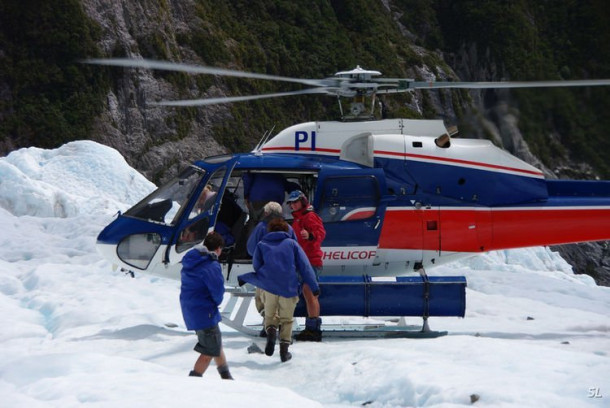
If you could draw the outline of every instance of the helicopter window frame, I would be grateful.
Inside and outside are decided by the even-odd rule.
[[[130,217],[156,223],[163,225],[175,226],[181,217],[202,179],[206,175],[206,171],[196,166],[191,165],[187,167],[176,177],[154,191],[123,214]]]
[[[214,213],[216,200],[218,199],[217,194],[218,194],[224,178],[228,169],[225,165],[212,172],[204,187],[197,193],[197,188],[191,193],[191,197],[197,194],[199,195],[197,199],[190,210],[188,217],[189,221],[203,214],[210,216]],[[220,197],[222,198],[222,193]]]
[[[208,216],[204,216],[199,218],[181,230],[175,245],[176,252],[179,253],[183,252],[202,242],[207,234],[210,222]]]
[[[162,236],[158,233],[149,233],[146,232],[142,233],[132,234],[123,238],[117,245],[116,252],[119,259],[126,264],[138,269],[145,270],[147,269],[162,243]]]
[[[177,253],[183,252],[202,242],[207,234],[210,224],[210,220],[215,214],[218,215],[222,201],[225,191],[219,191],[228,170],[228,166],[223,166],[213,171],[200,192],[195,188],[191,193],[187,202],[190,203],[192,197],[199,193],[197,199],[191,206],[187,219],[187,225],[179,229],[178,236],[175,245],[175,249]]]
[[[320,199],[317,212],[324,224],[331,223],[360,222],[371,219],[376,216],[381,200],[380,184],[378,178],[374,175],[369,174],[367,175],[336,175],[325,178],[321,187]],[[329,189],[329,183],[336,187]],[[368,183],[369,189],[362,188],[368,184],[364,183]],[[333,194],[329,200],[329,192]],[[351,191],[358,192],[352,195]],[[347,185],[348,179],[351,179]]]

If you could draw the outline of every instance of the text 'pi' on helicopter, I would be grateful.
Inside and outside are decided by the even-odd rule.
[[[322,249],[324,253],[320,303],[323,315],[392,316],[422,316],[424,335],[438,335],[428,330],[428,316],[465,316],[465,277],[433,277],[423,272],[433,267],[487,251],[610,239],[610,181],[546,180],[541,171],[493,145],[490,141],[453,138],[441,120],[373,119],[376,95],[410,91],[414,89],[591,86],[610,85],[610,80],[511,82],[427,82],[401,78],[382,78],[380,72],[356,68],[325,79],[301,79],[157,61],[122,59],[87,60],[86,62],[120,67],[167,70],[299,83],[309,88],[283,93],[194,100],[157,102],[169,106],[195,106],[303,94],[327,94],[353,100],[340,121],[306,122],[266,135],[253,152],[211,157],[199,160],[116,219],[98,235],[98,250],[108,259],[125,270],[179,279],[181,257],[211,230],[223,231],[233,244],[225,248],[221,261],[226,282],[233,296],[223,313],[225,324],[252,335],[259,331],[243,324],[253,291],[238,286],[236,276],[252,270],[251,261],[240,249],[247,238],[247,208],[244,202],[242,176],[247,173],[278,173],[302,187],[324,223],[327,233]],[[405,334],[402,327],[383,326],[367,332],[378,335]],[[303,316],[305,311],[301,300],[295,315]],[[370,110],[363,102],[371,100]]]

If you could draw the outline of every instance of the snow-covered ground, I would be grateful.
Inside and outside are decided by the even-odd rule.
[[[573,275],[569,264],[545,247],[490,253],[459,264],[428,271],[430,275],[463,275],[468,278],[466,318],[431,318],[432,329],[449,331],[449,335],[433,339],[326,339],[321,343],[294,343],[292,361],[280,364],[279,356],[248,354],[247,349],[254,341],[263,346],[263,340],[250,338],[221,325],[225,349],[235,381],[221,381],[213,364],[202,379],[186,376],[197,356],[192,349],[196,336],[185,330],[178,303],[179,282],[138,275],[133,279],[116,270],[95,252],[96,234],[111,221],[117,210],[125,210],[154,188],[114,150],[92,142],[72,142],[56,150],[22,149],[0,159],[0,407],[164,407],[171,406],[266,407],[345,407],[349,406],[390,407],[424,406],[447,407],[471,405],[471,394],[479,397],[474,406],[501,407],[610,407],[610,288],[596,286],[590,277]],[[421,319],[410,318],[406,323],[419,324]],[[249,319],[260,320],[252,310]]]

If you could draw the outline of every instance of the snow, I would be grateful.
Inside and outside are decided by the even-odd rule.
[[[431,318],[431,329],[448,331],[448,335],[434,339],[326,339],[321,343],[295,343],[291,348],[293,360],[281,364],[278,355],[247,354],[247,347],[256,341],[263,348],[263,340],[248,337],[221,324],[225,350],[235,381],[221,381],[212,363],[202,379],[186,376],[198,355],[192,350],[196,336],[185,329],[178,304],[179,282],[138,275],[134,279],[116,270],[95,251],[95,237],[119,210],[124,211],[155,188],[114,150],[90,141],[78,141],[54,150],[31,148],[18,150],[0,159],[0,403],[0,407],[165,407],[169,406],[252,407],[351,407],[454,407],[471,405],[483,407],[610,407],[610,288],[596,286],[590,277],[574,275],[569,265],[557,254],[544,247],[490,253],[460,263],[427,271],[431,275],[465,275],[468,281],[466,318]],[[420,324],[420,318],[407,318],[409,324]],[[253,322],[261,319],[251,310],[249,317]],[[345,320],[325,317],[325,322]],[[368,323],[373,319],[349,319]],[[479,401],[470,403],[475,393]]]

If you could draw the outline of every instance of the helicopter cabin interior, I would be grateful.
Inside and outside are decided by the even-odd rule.
[[[334,241],[344,243],[347,238],[340,225],[348,221],[352,225],[360,221],[374,217],[380,203],[382,183],[373,174],[345,175],[325,178],[321,186],[318,186],[318,172],[297,170],[233,170],[225,182],[219,209],[214,208],[216,195],[222,188],[226,169],[218,170],[211,176],[203,189],[195,194],[199,194],[186,222],[180,230],[176,243],[176,252],[183,252],[202,241],[209,228],[211,222],[214,222],[214,229],[225,238],[226,247],[220,261],[233,263],[250,262],[251,257],[246,253],[246,244],[248,236],[255,226],[249,220],[247,207],[244,197],[244,189],[243,176],[245,172],[269,174],[270,173],[281,174],[288,182],[296,184],[307,195],[309,202],[314,204],[327,229],[327,244],[332,246]],[[282,204],[284,218],[291,224],[293,218],[289,205]],[[200,217],[204,212],[210,216]]]
[[[323,222],[327,231],[325,246],[368,245],[377,245],[379,237],[379,227],[385,207],[383,196],[385,189],[385,179],[379,169],[337,169],[331,172],[314,169],[258,168],[236,168],[228,162],[226,156],[215,166],[189,166],[174,179],[152,193],[125,213],[126,218],[157,225],[158,234],[143,233],[129,235],[118,244],[117,254],[122,261],[139,269],[146,270],[154,256],[164,256],[160,260],[164,263],[176,263],[188,249],[202,242],[211,227],[224,236],[227,245],[220,262],[251,262],[245,248],[248,235],[255,225],[248,225],[248,211],[244,196],[243,176],[245,172],[282,174],[287,181],[297,184],[315,207]],[[285,217],[290,224],[292,216],[289,206],[282,202]],[[157,251],[161,245],[167,245],[167,254],[159,255]]]

